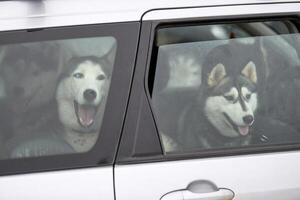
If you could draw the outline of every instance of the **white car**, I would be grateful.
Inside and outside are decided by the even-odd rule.
[[[221,1],[216,0],[162,1],[75,0],[13,1],[0,1],[0,200],[7,200],[177,200],[300,200],[300,15],[300,1],[294,0],[239,0]]]

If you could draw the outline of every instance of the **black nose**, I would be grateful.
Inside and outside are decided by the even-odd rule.
[[[95,91],[91,89],[88,89],[84,91],[84,98],[88,101],[93,101],[96,97],[97,95]]]
[[[246,124],[250,125],[249,124],[253,123],[254,119],[252,115],[247,115],[243,117],[243,120]]]

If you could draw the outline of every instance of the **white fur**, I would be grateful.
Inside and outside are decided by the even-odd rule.
[[[194,57],[185,55],[180,55],[178,56],[173,58],[169,60],[170,72],[170,78],[168,82],[168,87],[186,87],[197,86],[201,84],[201,68],[199,64]]]
[[[231,88],[231,90],[229,92],[225,93],[225,97],[226,95],[230,95],[234,97],[234,99],[238,98],[238,96],[239,94],[237,89],[235,88]]]
[[[98,132],[89,133],[85,134],[75,132],[69,129],[66,129],[64,133],[64,138],[72,147],[76,152],[86,152],[90,150],[95,144],[97,140],[99,135]]]
[[[254,112],[257,107],[257,94],[253,92],[249,101],[244,100],[246,108],[246,111],[243,110],[241,105],[239,101],[234,102],[230,102],[222,96],[216,96],[208,97],[206,101],[205,108],[205,112],[209,120],[219,131],[223,135],[229,137],[236,137],[240,134],[234,130],[231,125],[224,116],[223,113],[227,114],[237,126],[244,126],[246,125],[243,120],[243,116],[250,115],[254,116]],[[236,99],[238,96],[238,91],[236,88],[232,88],[229,92],[224,95],[233,95]],[[250,92],[245,86],[241,89],[244,98]]]
[[[241,74],[248,78],[248,79],[254,83],[257,83],[256,65],[251,61],[248,63],[247,64],[241,72]]]
[[[177,143],[170,137],[163,133],[159,134],[161,135],[161,139],[163,144],[163,148],[165,153],[173,152],[177,150],[179,149],[177,148],[179,148]]]
[[[101,66],[89,61],[81,63],[71,75],[63,79],[59,84],[57,91],[56,97],[58,104],[58,108],[59,118],[66,130],[64,136],[67,142],[78,152],[85,152],[91,149],[94,145],[98,137],[98,134],[100,127],[104,110],[105,102],[106,97],[109,83],[109,79],[107,77],[103,80],[97,80],[97,77],[102,74],[106,76]],[[86,103],[83,94],[86,89],[92,89],[96,92],[97,96],[93,103],[98,108],[94,123],[91,128],[93,130],[98,130],[93,133],[87,133],[83,134],[75,131],[82,131],[82,126],[78,122],[74,107],[74,100],[81,104]],[[79,79],[72,76],[76,73],[82,73],[85,77]]]
[[[219,84],[222,79],[226,76],[226,72],[225,67],[222,63],[218,63],[212,70],[209,74],[207,82],[209,86],[209,87],[213,87]]]

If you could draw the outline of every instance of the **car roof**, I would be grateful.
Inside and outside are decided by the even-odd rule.
[[[25,29],[62,26],[88,24],[107,23],[122,22],[139,21],[144,13],[150,10],[157,9],[177,8],[188,7],[219,6],[224,5],[236,5],[257,4],[281,2],[298,2],[299,0],[247,0],[183,0],[158,0],[154,1],[138,0],[70,0],[26,0],[8,1],[0,1],[0,31],[4,31],[20,29]]]

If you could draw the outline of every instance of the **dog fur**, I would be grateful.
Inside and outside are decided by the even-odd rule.
[[[67,143],[68,143],[73,147],[76,152],[85,152],[89,150],[93,147],[97,140],[104,110],[110,79],[110,74],[108,69],[113,66],[104,58],[100,58],[93,56],[87,56],[85,57],[75,57],[70,60],[67,66],[67,70],[64,74],[58,86],[56,94],[56,98],[58,106],[58,112],[60,121],[64,127],[63,136]],[[85,98],[86,91],[93,91],[94,97],[95,98],[90,101]],[[82,116],[79,115],[81,109]],[[88,110],[90,109],[95,109],[95,111]],[[90,106],[89,108],[85,108],[85,106]]]
[[[252,126],[255,122],[255,116],[259,102],[259,94],[257,88],[257,84],[262,83],[258,74],[258,69],[263,67],[262,57],[256,52],[255,44],[244,44],[236,42],[230,42],[226,44],[214,47],[206,57],[202,67],[202,83],[197,97],[194,102],[186,107],[180,117],[178,129],[178,141],[183,144],[184,149],[203,148],[214,148],[231,147],[248,145],[252,141],[253,128]]]
[[[89,47],[79,45],[87,41],[86,39],[76,46],[71,44],[78,44],[78,40],[73,40],[68,42],[62,41],[45,42],[11,45],[6,46],[2,48],[0,53],[1,65],[0,69],[5,77],[3,81],[5,90],[5,96],[1,101],[0,108],[6,116],[8,123],[3,123],[3,127],[10,136],[5,143],[4,157],[14,158],[42,156],[88,151],[89,148],[79,150],[78,146],[83,146],[92,141],[96,142],[98,135],[90,133],[99,130],[107,93],[116,47],[114,46],[105,54],[95,50],[98,48],[85,49]],[[71,77],[78,64],[87,65],[88,69],[100,67],[105,73],[105,84],[101,88],[101,95],[97,97],[102,100],[97,113],[97,121],[90,127],[80,128],[71,120],[78,117],[72,115],[72,111],[66,102],[72,92],[74,100],[79,85],[68,87],[67,81],[68,77]],[[98,45],[107,41],[106,40],[92,40]],[[93,84],[93,81],[85,81],[82,86],[87,87],[88,83]],[[71,146],[72,142],[82,144]],[[66,60],[67,57],[73,59]],[[71,118],[67,118],[66,113]],[[94,70],[91,74],[98,71]],[[88,56],[89,53],[94,56]],[[80,131],[85,134],[79,134]]]

